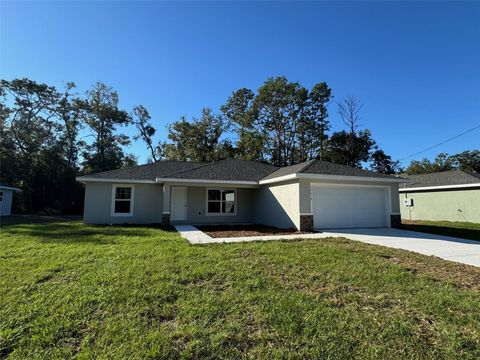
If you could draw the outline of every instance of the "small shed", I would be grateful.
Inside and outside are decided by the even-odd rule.
[[[0,184],[0,216],[7,216],[11,215],[11,211],[13,194],[16,191],[20,191],[20,189],[11,186]]]

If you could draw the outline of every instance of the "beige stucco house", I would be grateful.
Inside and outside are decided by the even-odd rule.
[[[162,161],[136,167],[105,172],[80,177],[77,179],[85,184],[84,222],[92,224],[140,223],[188,224],[261,224],[283,228],[293,228],[304,230],[327,228],[388,227],[400,223],[398,185],[405,180],[396,177],[316,160],[281,168],[257,162],[241,160],[227,160],[210,163],[201,163],[170,161]]]
[[[480,223],[480,174],[457,170],[418,175],[407,176],[410,182],[401,185],[399,190],[400,194],[400,204],[402,219],[410,220],[453,221]]]

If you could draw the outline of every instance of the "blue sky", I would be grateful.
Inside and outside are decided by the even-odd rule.
[[[7,79],[26,77],[60,87],[67,81],[74,81],[82,93],[99,80],[111,85],[118,91],[122,108],[129,109],[140,103],[149,109],[160,140],[166,138],[166,125],[182,116],[198,116],[202,107],[218,108],[236,88],[247,87],[255,90],[267,77],[283,75],[308,87],[325,80],[332,89],[336,100],[353,94],[364,103],[362,125],[371,130],[378,144],[396,160],[414,153],[480,124],[480,3],[380,2],[365,3],[331,2],[138,2],[2,2],[0,19],[1,33],[0,75]],[[414,158],[433,157],[439,152],[453,153],[480,147],[480,129]],[[148,153],[140,141],[127,148],[145,162]],[[330,107],[330,119],[334,130],[343,129],[334,102]]]

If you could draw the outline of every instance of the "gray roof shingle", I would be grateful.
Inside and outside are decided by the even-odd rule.
[[[262,180],[266,180],[297,173],[301,172],[304,168],[311,164],[314,160],[309,160],[311,161],[304,162],[297,164],[289,166],[279,168],[275,171],[264,177]]]
[[[373,172],[344,165],[341,165],[319,160],[312,160],[298,164],[281,168],[262,179],[263,180],[272,179],[278,177],[297,173],[310,174],[332,175],[343,176],[358,176],[365,177],[388,178],[395,178],[395,176],[383,174]]]
[[[179,179],[197,179],[214,180],[237,181],[252,181],[256,182],[279,168],[277,167],[259,162],[236,159],[229,159],[208,164],[189,170],[182,171],[165,177]]]
[[[480,183],[480,174],[467,172],[460,170],[453,170],[449,171],[439,172],[434,173],[415,175],[411,175],[407,176],[410,181],[409,183],[403,185],[403,187],[409,188],[420,187],[441,186],[456,185],[466,185],[471,184]]]
[[[150,180],[154,181],[158,177],[164,177],[177,172],[193,169],[204,165],[204,163],[177,161],[166,160],[144,165],[108,171],[87,175],[84,177],[93,178],[120,179],[131,180]]]
[[[349,166],[337,164],[332,163],[327,161],[315,160],[302,170],[301,173],[312,174],[334,175],[345,176],[359,176],[364,177],[387,178],[395,178],[397,176],[378,173]]]

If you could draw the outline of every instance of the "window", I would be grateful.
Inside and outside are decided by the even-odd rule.
[[[112,216],[133,216],[133,209],[134,189],[133,185],[113,185],[112,194]]]
[[[0,191],[0,203],[3,202],[3,195],[4,195],[3,191]]]
[[[236,211],[235,196],[236,198],[235,190],[213,189],[207,189],[207,215],[236,215]]]

